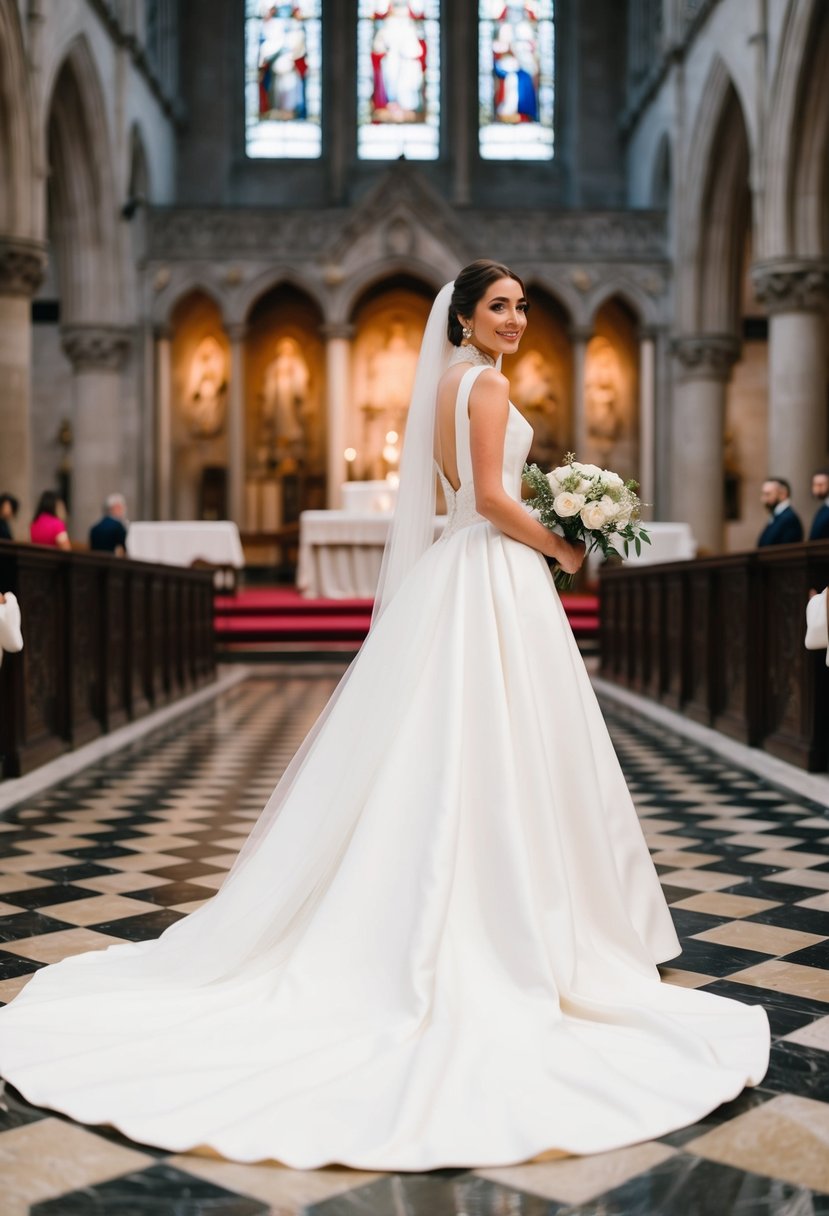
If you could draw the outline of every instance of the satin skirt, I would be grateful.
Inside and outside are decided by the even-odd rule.
[[[85,1122],[113,1124],[132,1139],[177,1152],[204,1145],[238,1162],[272,1159],[302,1169],[337,1163],[374,1171],[513,1164],[553,1149],[582,1154],[619,1148],[694,1122],[765,1075],[770,1033],[763,1008],[660,982],[656,964],[680,953],[674,928],[607,730],[546,564],[537,553],[479,522],[435,544],[414,568],[361,650],[296,769],[281,783],[256,830],[256,842],[213,899],[155,940],[77,956],[40,970],[0,1016],[0,1072],[31,1101]]]

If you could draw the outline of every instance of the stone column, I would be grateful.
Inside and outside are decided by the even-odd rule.
[[[811,474],[815,468],[825,463],[828,444],[826,417],[827,381],[827,336],[826,307],[829,296],[829,262],[805,261],[762,262],[751,269],[756,296],[766,305],[769,315],[769,437],[767,474],[784,476],[791,482],[794,502],[806,524],[814,508],[809,498]]]
[[[172,515],[172,377],[171,356],[172,334],[168,327],[158,327],[155,332],[155,358],[154,363],[155,397],[154,427],[155,431],[155,506],[157,519],[170,519]]]
[[[0,490],[13,494],[21,503],[15,534],[17,539],[28,539],[24,525],[32,516],[31,476],[30,378],[32,341],[30,301],[41,280],[46,261],[45,248],[40,242],[0,238],[0,385]]]
[[[326,402],[327,476],[327,503],[330,510],[342,506],[341,486],[346,479],[345,445],[346,423],[351,387],[351,341],[355,328],[347,323],[323,326],[322,333],[326,343]]]
[[[78,541],[86,541],[90,527],[101,515],[103,502],[107,495],[121,490],[122,466],[122,433],[120,413],[121,370],[132,343],[132,332],[123,326],[83,324],[63,327],[61,336],[64,349],[73,367],[73,463],[70,532]]]
[[[673,518],[690,523],[700,552],[715,553],[721,551],[723,539],[724,511],[723,445],[726,391],[732,368],[739,354],[739,341],[730,334],[697,334],[680,336],[674,340],[672,349],[678,368],[674,384],[673,466],[671,472]]]
[[[639,381],[639,464],[640,498],[654,508],[656,493],[656,463],[655,459],[656,443],[655,346],[654,333],[644,330],[640,338]],[[655,517],[655,511],[649,508],[645,513],[648,518]]]
[[[245,350],[244,345],[247,334],[247,326],[243,323],[230,323],[225,328],[231,345],[228,407],[228,516],[243,530],[245,526],[244,497],[245,478],[246,406],[245,379]]]
[[[573,327],[570,332],[573,356],[573,442],[576,458],[581,461],[588,460],[588,449],[587,426],[585,408],[585,371],[587,346],[593,335],[592,329]]]

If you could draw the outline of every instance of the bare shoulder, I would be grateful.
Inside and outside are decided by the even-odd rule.
[[[492,407],[506,407],[509,400],[509,382],[505,376],[495,368],[488,368],[477,377],[470,394],[470,405],[482,405]]]

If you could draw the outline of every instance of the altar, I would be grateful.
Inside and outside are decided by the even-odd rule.
[[[134,559],[188,567],[198,562],[216,568],[215,584],[218,589],[231,590],[235,585],[235,572],[244,568],[245,558],[237,525],[230,521],[165,521],[133,521],[128,528],[126,546],[128,556]]]
[[[297,586],[304,596],[311,598],[346,599],[374,599],[380,574],[383,552],[393,516],[394,489],[383,482],[349,483],[343,487],[344,509],[304,511],[300,516]],[[445,516],[434,516],[434,539],[439,538],[445,524]],[[372,509],[367,503],[380,504],[387,509]]]

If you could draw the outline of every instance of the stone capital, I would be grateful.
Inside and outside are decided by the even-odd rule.
[[[685,379],[709,379],[726,381],[729,377],[733,366],[739,356],[740,348],[739,340],[732,334],[703,334],[677,335],[672,338],[670,345],[671,352],[680,366],[680,378]]]
[[[345,339],[350,341],[354,337],[355,331],[355,326],[345,322],[340,323],[333,323],[321,325],[320,332],[321,336],[327,341],[333,339]]]
[[[0,237],[0,295],[10,296],[33,297],[43,278],[47,262],[46,246],[42,243],[34,240]]]
[[[757,299],[765,305],[770,314],[789,312],[812,312],[825,310],[829,301],[829,261],[820,259],[776,259],[771,261],[758,263],[751,267],[751,278]]]
[[[125,327],[110,325],[80,324],[63,327],[61,333],[62,345],[75,371],[102,370],[120,370],[132,344],[132,331]]]

